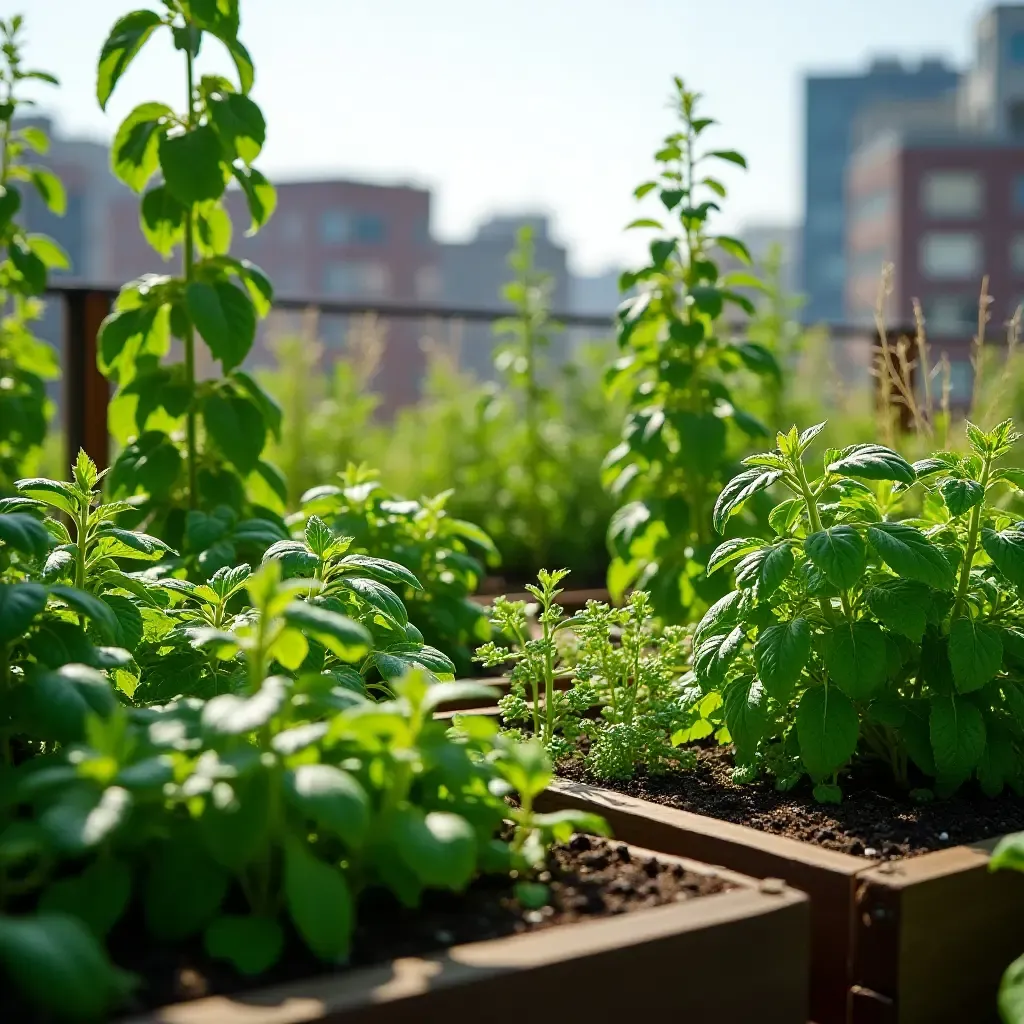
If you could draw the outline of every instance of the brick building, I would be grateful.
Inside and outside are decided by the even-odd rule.
[[[266,226],[254,237],[244,237],[249,218],[241,192],[229,192],[227,202],[234,226],[232,254],[256,262],[273,281],[277,297],[328,300],[376,300],[396,303],[434,301],[440,297],[439,251],[430,234],[430,191],[413,187],[377,185],[341,180],[278,182],[276,211]],[[423,368],[423,354],[419,345],[421,326],[412,322],[395,320],[384,322],[385,346],[376,386],[381,390],[386,411],[416,400]],[[144,272],[161,272],[169,266],[147,244],[138,225],[138,198],[125,191],[110,207],[114,241],[110,261],[113,282],[125,281]],[[318,331],[328,355],[343,352],[349,323],[340,317],[321,317]],[[257,365],[268,362],[267,331],[262,329],[249,361]],[[180,251],[171,260],[180,261]]]
[[[966,401],[971,389],[970,345],[976,332],[982,278],[988,274],[991,303],[990,338],[1001,337],[1004,323],[1024,298],[1024,143],[1003,138],[960,134],[919,135],[894,133],[876,137],[853,157],[848,177],[848,251],[847,314],[856,322],[871,323],[878,294],[882,265],[891,262],[895,268],[887,314],[891,323],[912,323],[914,298],[921,302],[931,343],[949,354],[954,401]]]

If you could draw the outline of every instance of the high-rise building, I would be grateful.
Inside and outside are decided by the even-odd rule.
[[[1002,137],[1024,138],[1024,4],[995,5],[980,17],[976,26],[974,63],[965,76],[959,96],[959,112],[961,125]]]
[[[852,150],[854,125],[859,115],[869,107],[886,101],[927,100],[952,92],[960,81],[959,73],[941,61],[929,59],[910,69],[893,60],[876,60],[865,74],[809,76],[805,83],[804,222],[802,288],[808,299],[803,316],[808,320],[838,321],[843,318],[846,274],[845,249],[846,208],[844,183],[847,165]]]

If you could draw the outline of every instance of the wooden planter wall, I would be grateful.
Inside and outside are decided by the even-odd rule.
[[[559,780],[537,802],[542,809],[581,808],[603,814],[619,839],[667,853],[688,856],[757,877],[778,877],[810,896],[812,940],[810,992],[811,1018],[819,1024],[977,1024],[998,1020],[995,1001],[999,980],[1005,967],[1024,951],[1024,876],[1014,872],[988,872],[988,858],[994,842],[972,847],[960,847],[894,862],[880,862],[831,851],[743,826],[643,801],[597,787]]]
[[[673,1020],[806,1024],[809,941],[809,904],[806,897],[777,880],[762,882],[680,858],[660,858],[680,861],[689,871],[724,876],[736,888],[681,903],[499,939],[453,947],[430,956],[397,960],[387,965],[316,978],[232,997],[213,997],[167,1007],[120,1024],[421,1024],[438,1021],[485,1021],[489,1024],[559,1024],[643,1018]],[[650,856],[650,850],[635,850],[637,856]]]

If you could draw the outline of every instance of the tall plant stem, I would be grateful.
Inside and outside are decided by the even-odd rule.
[[[194,328],[189,320],[183,336],[186,381],[189,395],[189,402],[186,414],[186,433],[189,507],[194,509],[196,505],[197,475],[197,443],[195,389],[196,381]],[[187,288],[193,277],[194,253],[194,208],[190,205],[186,212],[183,247],[183,274]],[[194,126],[194,60],[190,39],[186,52],[188,102],[187,113],[187,126],[190,131]],[[190,38],[195,29],[189,25]]]
[[[973,560],[977,551],[982,509],[984,502],[984,498],[973,507],[969,524],[967,549],[961,569],[955,602],[951,617],[954,620],[962,615],[970,583],[970,576]],[[986,456],[981,479],[982,495],[986,492],[991,470],[991,456]]]
[[[817,505],[817,500],[810,487],[803,464],[797,457],[794,461],[795,475],[807,508],[810,528],[812,532],[820,532],[823,528]],[[835,625],[835,613],[830,600],[823,596],[818,599],[825,619],[831,625]]]

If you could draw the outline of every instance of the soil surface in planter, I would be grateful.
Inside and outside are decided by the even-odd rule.
[[[837,805],[817,804],[806,779],[789,792],[776,792],[770,780],[741,785],[731,781],[733,763],[731,746],[697,748],[697,764],[693,770],[674,770],[664,774],[648,774],[641,766],[631,781],[596,779],[579,759],[560,762],[557,771],[561,777],[605,787],[634,797],[781,835],[852,855],[888,860],[921,854],[1024,830],[1024,799],[1006,792],[995,799],[986,797],[973,785],[966,785],[952,798],[919,803],[894,785],[890,776],[863,765],[842,778],[843,801]]]
[[[361,898],[351,968],[383,963],[395,958],[423,955],[439,949],[680,902],[732,889],[735,885],[716,876],[693,873],[677,863],[635,853],[621,843],[577,834],[565,845],[553,848],[546,870],[536,879],[549,885],[549,904],[539,908],[526,907],[516,898],[513,884],[506,878],[480,878],[461,894],[427,891],[418,910],[405,909],[385,891],[369,892]],[[207,995],[236,993],[348,968],[333,968],[311,957],[293,932],[286,935],[286,955],[272,970],[253,978],[240,975],[225,962],[210,960],[199,941],[173,947],[162,946],[145,937],[137,924],[126,920],[111,938],[112,957],[118,965],[140,975],[141,982],[130,1010],[136,1012]],[[0,1020],[32,1021],[23,1007],[9,1006],[10,988],[0,996]]]

